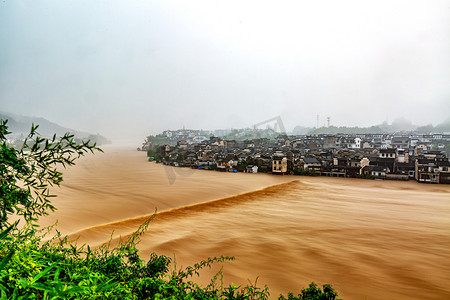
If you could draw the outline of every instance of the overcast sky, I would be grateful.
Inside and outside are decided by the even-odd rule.
[[[40,1],[2,0],[0,4],[0,111],[43,117],[69,128],[103,134],[111,138],[122,138],[128,135],[140,139],[167,129],[187,128],[206,129],[250,127],[254,124],[280,115],[288,132],[297,125],[316,126],[316,115],[320,115],[320,125],[324,125],[328,115],[335,126],[369,126],[404,116],[416,124],[438,123],[448,119],[450,112],[450,1],[427,0],[383,1],[169,1],[132,0],[114,1]]]

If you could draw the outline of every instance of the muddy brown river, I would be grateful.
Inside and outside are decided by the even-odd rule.
[[[276,299],[280,293],[297,292],[313,281],[319,284],[331,283],[343,299],[450,299],[450,186],[388,181],[296,176],[276,176],[264,174],[224,173],[210,171],[173,168],[147,161],[144,152],[106,147],[104,153],[83,158],[73,167],[64,171],[64,184],[54,191],[58,196],[55,201],[58,210],[40,221],[44,226],[58,220],[58,228],[64,234],[79,236],[79,242],[97,246],[109,240],[112,232],[114,239],[130,234],[157,209],[158,214],[142,238],[139,248],[144,259],[153,251],[176,258],[176,269],[212,256],[226,255],[236,257],[235,261],[219,264],[194,280],[205,285],[210,277],[223,267],[224,283],[245,284],[258,278],[258,285],[269,285],[272,300]]]

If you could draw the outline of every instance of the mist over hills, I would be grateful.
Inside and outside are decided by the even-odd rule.
[[[370,134],[381,133],[388,133],[404,131],[415,131],[419,133],[441,133],[450,132],[450,118],[444,122],[434,126],[430,124],[422,126],[416,125],[404,118],[399,118],[394,120],[391,124],[384,122],[380,124],[367,127],[360,127],[332,126],[315,128],[317,127],[310,127],[296,126],[291,133],[296,135],[313,134],[335,134],[340,133],[347,134],[366,133]]]
[[[4,120],[8,120],[7,126],[9,131],[12,132],[11,137],[15,139],[23,139],[29,134],[32,124],[39,125],[37,131],[41,136],[46,137],[52,137],[55,133],[57,136],[61,136],[68,132],[74,134],[76,138],[79,138],[85,140],[90,140],[97,143],[98,145],[111,143],[111,141],[105,137],[99,134],[94,134],[86,132],[79,131],[61,126],[44,118],[40,117],[23,116],[6,112],[0,112],[0,119]]]

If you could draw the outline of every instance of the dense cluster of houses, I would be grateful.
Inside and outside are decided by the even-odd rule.
[[[425,134],[363,134],[349,135],[345,134],[331,135],[296,136],[279,135],[276,139],[263,138],[239,141],[233,140],[225,140],[218,137],[203,138],[186,140],[182,135],[173,143],[159,146],[148,142],[141,148],[148,151],[151,160],[155,159],[160,162],[171,165],[222,171],[241,172],[264,172],[276,174],[292,174],[315,175],[338,177],[358,177],[403,180],[415,179],[420,182],[439,183],[450,183],[450,162],[445,151],[450,144],[450,134]]]

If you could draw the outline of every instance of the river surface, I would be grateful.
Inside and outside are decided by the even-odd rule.
[[[276,299],[280,293],[297,292],[313,281],[321,285],[330,282],[343,299],[450,299],[450,186],[388,181],[296,176],[278,176],[263,174],[235,174],[201,170],[179,169],[148,162],[143,152],[106,148],[105,153],[81,159],[77,165],[63,172],[65,180],[60,189],[54,191],[60,196],[54,201],[59,210],[42,220],[44,226],[58,220],[58,227],[63,233],[79,237],[79,242],[97,246],[109,240],[112,233],[115,242],[119,236],[129,235],[158,208],[158,213],[143,236],[139,248],[144,259],[153,251],[175,258],[177,270],[211,256],[234,256],[237,260],[217,265],[195,280],[203,285],[223,266],[224,283],[245,284],[258,278],[258,285],[269,285],[272,300]]]

